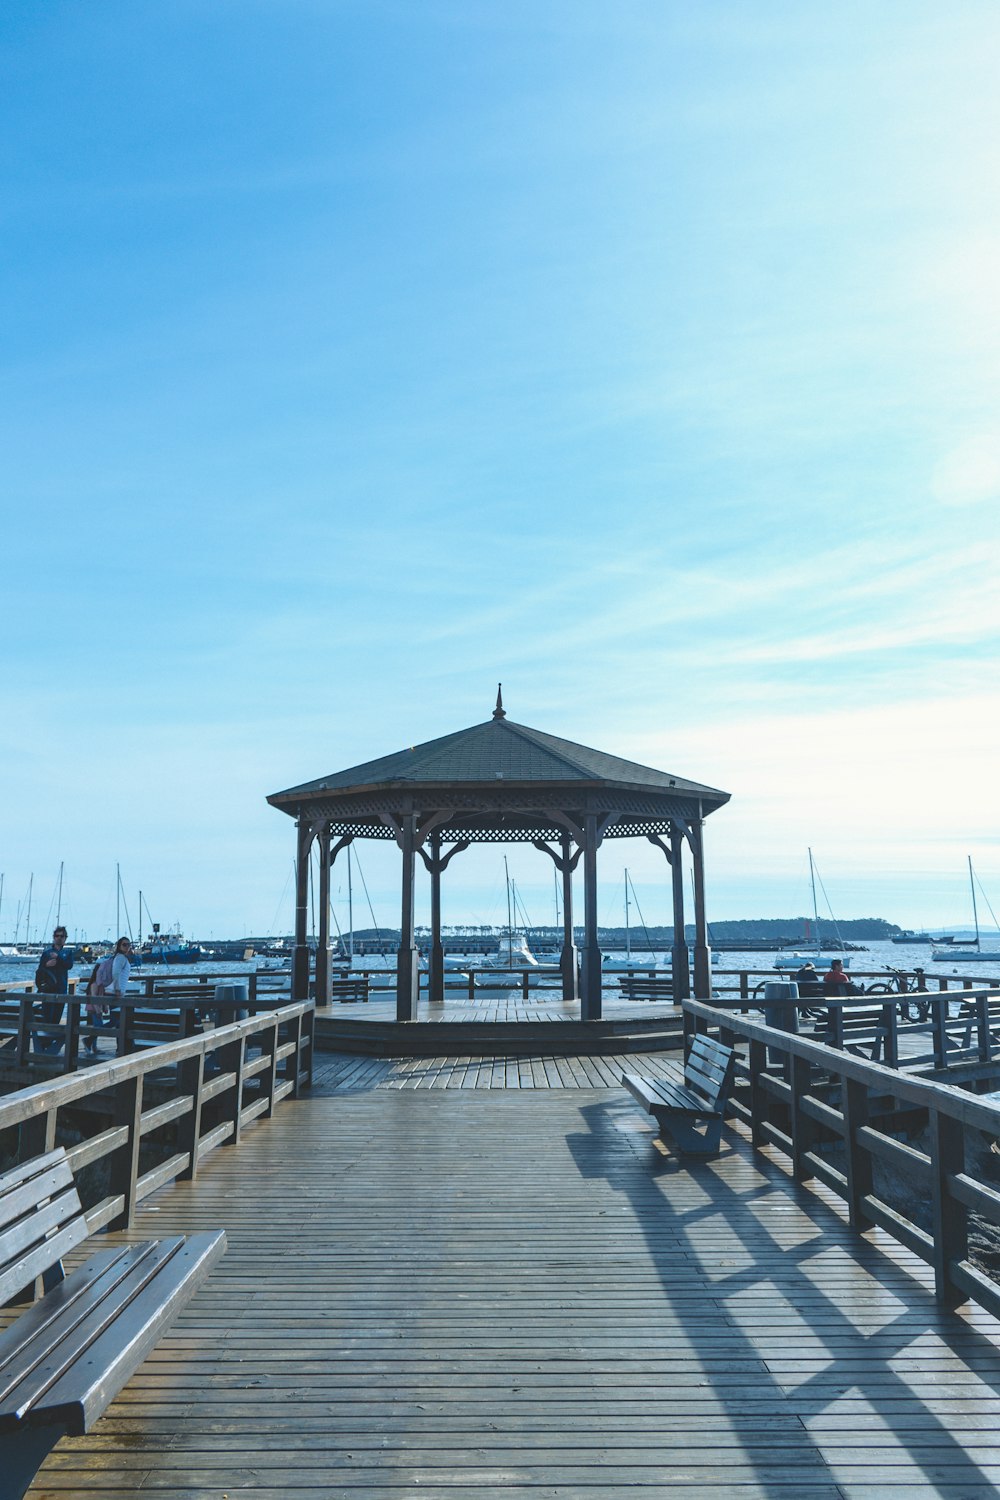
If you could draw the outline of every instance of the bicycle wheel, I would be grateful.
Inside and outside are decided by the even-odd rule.
[[[882,982],[875,982],[865,989],[863,993],[870,996],[881,995],[895,995],[897,992],[894,986],[888,983]]]

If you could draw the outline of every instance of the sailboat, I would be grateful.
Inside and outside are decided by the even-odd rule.
[[[971,856],[967,856],[975,934],[972,948],[959,948],[950,944],[940,949],[936,948],[931,955],[933,961],[953,963],[965,963],[1000,962],[1000,951],[984,951],[981,946],[976,897],[976,883]],[[983,890],[983,894],[994,920],[995,927],[999,925]]]
[[[822,952],[820,926],[816,889],[816,870],[811,848],[808,848],[808,854],[815,940],[815,952],[782,952],[775,957],[774,968],[781,970],[798,969],[810,961],[818,969],[827,963],[826,955]],[[844,947],[838,933],[838,949],[844,968],[849,968],[851,958],[844,951]]]
[[[506,990],[520,988],[522,981],[521,973],[510,970],[537,968],[538,962],[528,945],[526,935],[516,930],[514,919],[516,912],[517,898],[505,856],[504,860],[508,918],[506,930],[501,937],[495,954],[484,959],[482,969],[501,971],[493,973],[477,973],[476,980],[477,987]]]
[[[625,935],[626,949],[624,958],[609,955],[604,958],[603,967],[604,972],[630,972],[636,969],[646,970],[656,966],[656,959],[641,961],[632,955],[631,947],[630,905],[634,904],[638,911],[638,903],[635,897],[634,885],[626,867],[624,874],[624,891]],[[647,935],[647,950],[651,952],[651,946]],[[630,904],[630,886],[632,899]]]

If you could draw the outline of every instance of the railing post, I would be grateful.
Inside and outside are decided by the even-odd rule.
[[[263,1118],[270,1119],[273,1114],[275,1102],[274,1098],[277,1072],[277,1056],[279,1025],[276,1019],[267,1029],[259,1034],[262,1051],[268,1058],[268,1067],[259,1075],[262,1087],[266,1092],[267,1106]]]
[[[750,996],[749,979],[749,975],[747,971],[739,971],[739,993],[742,1000],[749,1001]]]
[[[935,1289],[937,1300],[949,1307],[954,1307],[967,1299],[967,1294],[955,1286],[951,1278],[951,1266],[954,1261],[964,1261],[968,1254],[967,1208],[950,1195],[947,1178],[964,1170],[964,1133],[962,1123],[933,1108],[929,1111],[928,1131],[931,1162]]]
[[[222,1119],[231,1121],[233,1125],[232,1133],[227,1137],[226,1144],[232,1146],[237,1145],[241,1139],[243,1098],[244,1071],[246,1051],[246,1036],[241,1036],[238,1040],[224,1044],[217,1050],[217,1060],[222,1072],[232,1071],[235,1076],[234,1083],[223,1093],[222,1098],[225,1102],[221,1111]]]
[[[302,1013],[290,1019],[290,1024],[294,1045],[293,1050],[286,1061],[286,1079],[290,1079],[293,1085],[291,1093],[291,1098],[298,1098],[300,1093],[300,1065],[302,1026]]]
[[[127,1129],[127,1138],[124,1144],[110,1154],[110,1195],[123,1197],[123,1210],[108,1224],[109,1228],[130,1228],[134,1224],[141,1130],[143,1075],[139,1074],[115,1085],[114,1100],[114,1123]]]
[[[761,1147],[764,1143],[762,1128],[767,1107],[768,1097],[762,1083],[762,1078],[766,1071],[767,1048],[763,1042],[751,1039],[748,1050],[748,1064],[750,1076],[750,1098],[752,1142],[755,1147]]]
[[[977,1039],[978,1047],[978,1060],[984,1063],[990,1061],[990,1037],[988,1003],[987,997],[984,993],[976,996]]]
[[[883,1055],[885,1065],[894,1069],[898,1069],[898,1049],[897,1008],[895,1000],[889,1000],[882,1007],[882,1018],[881,1022]],[[876,1045],[876,1054],[872,1060],[878,1061]]]
[[[62,1073],[67,1074],[76,1070],[78,1063],[80,1011],[80,1004],[68,996],[65,1011],[63,1059]]]
[[[935,1068],[942,1069],[947,1066],[947,1034],[946,1027],[948,1003],[946,999],[936,998],[930,1002],[932,1010],[932,1030]]]
[[[54,1149],[56,1142],[57,1111],[53,1109],[34,1116],[22,1122],[18,1129],[18,1159],[21,1164]]]
[[[827,1008],[828,1044],[840,1050],[844,1049],[844,1005],[833,1000]]]
[[[18,1036],[17,1043],[17,1067],[26,1067],[30,1046],[30,1023],[33,1005],[33,1000],[23,995],[19,1002]]]
[[[179,1180],[192,1180],[197,1177],[202,1113],[202,1093],[204,1081],[205,1053],[203,1049],[194,1057],[186,1060],[178,1069],[178,1082],[181,1092],[191,1096],[192,1104],[191,1110],[178,1121],[177,1142],[178,1150],[189,1154],[189,1167],[179,1174]]]
[[[843,1115],[847,1186],[847,1201],[851,1226],[860,1233],[872,1227],[873,1222],[863,1209],[863,1199],[872,1192],[873,1180],[872,1160],[870,1154],[858,1140],[858,1132],[869,1121],[869,1098],[867,1085],[845,1077],[842,1081],[842,1111]]]
[[[805,1159],[815,1143],[817,1133],[815,1123],[805,1113],[802,1107],[803,1097],[809,1092],[811,1083],[811,1064],[808,1060],[794,1055],[789,1058],[790,1108],[793,1172],[795,1180],[805,1182],[816,1175]]]

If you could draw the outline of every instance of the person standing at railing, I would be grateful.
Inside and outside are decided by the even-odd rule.
[[[107,1023],[108,1028],[118,1030],[120,1013],[120,1004],[126,993],[131,970],[132,944],[128,937],[120,937],[115,948],[110,982],[105,992],[109,999],[109,1015]],[[116,998],[119,1003],[118,1007],[114,1006]],[[120,1055],[121,1048],[119,1040],[118,1051]]]
[[[74,961],[74,951],[66,947],[67,929],[58,925],[52,935],[52,944],[40,954],[35,985],[42,990],[60,998],[49,1000],[43,1000],[40,1004],[40,1016],[43,1021],[56,1024],[62,1019],[65,1003],[64,997],[68,994],[68,976]],[[63,1048],[63,1041],[57,1037],[45,1035],[36,1038],[36,1050],[57,1054]]]

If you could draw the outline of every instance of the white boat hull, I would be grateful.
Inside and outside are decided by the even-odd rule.
[[[934,951],[931,956],[933,961],[945,963],[1000,963],[1000,952],[955,949],[947,948]]]
[[[776,956],[773,967],[778,970],[797,970],[807,963],[811,963],[819,970],[827,971],[833,959],[839,957],[845,969],[850,968],[851,957],[845,954],[801,953],[781,953]]]

